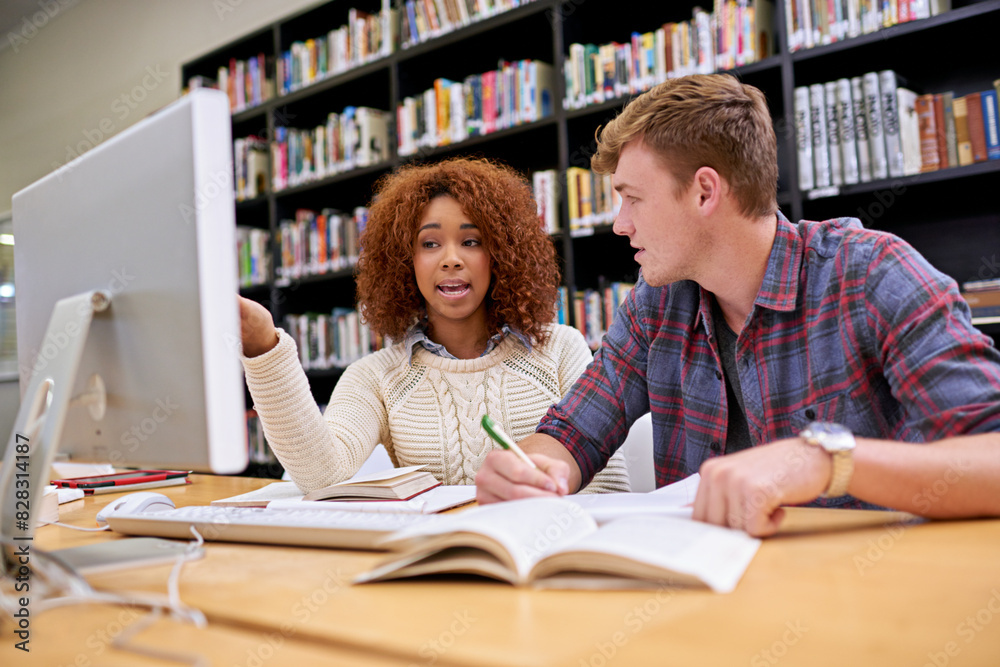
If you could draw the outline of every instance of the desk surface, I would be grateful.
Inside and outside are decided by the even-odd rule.
[[[161,620],[139,637],[201,651],[212,664],[505,665],[735,665],[1000,665],[1000,520],[898,524],[900,514],[791,508],[780,536],[765,540],[736,590],[726,596],[700,590],[623,591],[619,592],[535,591],[482,580],[408,581],[353,586],[350,579],[384,557],[380,554],[322,549],[210,543],[205,558],[184,566],[180,588],[182,600],[210,618],[207,631]],[[5,664],[145,664],[128,655],[119,663],[108,659],[95,635],[115,621],[120,609],[96,607],[96,611],[58,610],[35,619],[32,662],[8,662],[13,641],[6,626],[0,659]],[[161,489],[179,505],[204,503],[258,487],[267,481],[196,476],[194,485]],[[156,566],[88,577],[93,586],[104,589],[164,592],[170,566]],[[126,539],[112,533],[87,534],[48,525],[37,532],[39,548],[61,548],[104,539]],[[98,496],[62,506],[62,521],[91,526],[96,511],[114,496]],[[71,616],[75,632],[55,646],[46,639]]]

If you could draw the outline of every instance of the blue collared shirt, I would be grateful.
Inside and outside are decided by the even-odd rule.
[[[414,346],[419,344],[429,351],[441,357],[449,359],[458,359],[442,345],[434,342],[427,337],[426,326],[422,323],[417,323],[410,328],[404,340],[405,347],[408,351],[408,363],[412,365],[412,359]],[[525,335],[505,324],[498,333],[490,338],[481,357],[489,354],[503,339],[508,334],[512,335],[520,341],[530,353],[532,345]]]

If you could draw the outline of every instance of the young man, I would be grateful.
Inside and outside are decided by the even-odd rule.
[[[864,229],[854,218],[792,224],[778,212],[776,139],[763,93],[724,74],[673,79],[636,98],[602,131],[592,168],[612,175],[623,202],[613,230],[629,238],[642,269],[640,279],[620,310],[592,364],[561,402],[551,408],[535,433],[520,443],[539,466],[532,470],[509,452],[492,452],[476,477],[479,503],[576,490],[602,468],[640,414],[653,413],[656,483],[661,486],[699,471],[702,479],[693,511],[695,518],[765,536],[778,529],[782,505],[811,503],[847,507],[885,506],[933,517],[1000,515],[1000,355],[975,327],[955,285],[898,237]]]

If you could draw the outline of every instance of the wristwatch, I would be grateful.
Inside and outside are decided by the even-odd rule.
[[[836,497],[846,495],[854,468],[853,453],[856,443],[854,436],[850,430],[840,424],[821,422],[812,422],[799,434],[808,444],[820,447],[831,455],[832,459],[833,469],[829,484],[821,497]]]

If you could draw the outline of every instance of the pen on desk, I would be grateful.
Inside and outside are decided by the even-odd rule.
[[[512,451],[524,462],[533,468],[538,468],[535,464],[524,452],[488,415],[484,415],[481,421],[483,427],[489,436],[499,444],[502,448]]]

